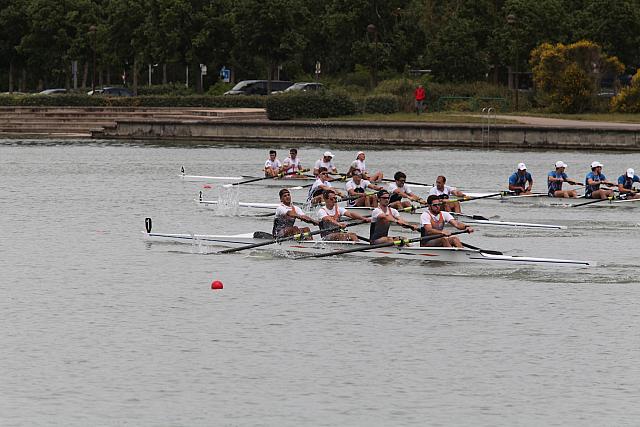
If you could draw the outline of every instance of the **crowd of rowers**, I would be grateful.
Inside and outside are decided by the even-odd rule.
[[[373,244],[393,241],[399,237],[389,237],[389,228],[392,223],[421,232],[422,236],[441,235],[441,238],[420,242],[425,246],[463,247],[460,240],[443,228],[448,223],[458,229],[473,232],[472,228],[459,221],[449,212],[460,213],[460,203],[451,196],[463,199],[466,195],[455,188],[446,185],[446,177],[439,175],[426,200],[415,194],[407,182],[406,174],[398,170],[386,188],[377,184],[383,182],[382,172],[369,173],[366,166],[366,154],[360,150],[346,173],[340,176],[340,180],[349,178],[345,186],[345,194],[332,186],[331,181],[336,179],[331,175],[339,175],[333,161],[334,155],[328,150],[314,163],[313,172],[316,180],[310,187],[306,202],[313,206],[320,206],[317,220],[306,215],[301,208],[294,206],[289,190],[284,189],[279,192],[281,205],[276,210],[272,234],[277,238],[310,232],[309,227],[295,227],[296,219],[319,226],[323,240],[359,240],[357,234],[341,231],[347,225],[339,220],[344,217],[370,223],[369,242]],[[612,197],[614,191],[618,191],[621,198],[640,198],[638,191],[633,189],[633,183],[640,182],[639,178],[631,168],[618,178],[617,185],[607,180],[602,171],[603,165],[595,160],[591,165],[591,171],[586,176],[584,184],[571,180],[565,172],[567,165],[559,160],[547,177],[548,196],[562,198],[576,198],[576,190],[563,190],[563,184],[584,185],[586,198],[603,199]],[[288,157],[282,163],[277,158],[277,151],[271,150],[264,167],[265,177],[306,177],[296,149],[291,149]],[[519,163],[516,171],[509,178],[509,190],[517,195],[531,194],[534,179],[524,163]],[[413,201],[428,208],[420,217],[420,226],[408,223],[401,218],[398,210],[411,207]],[[371,216],[365,217],[338,205],[338,197],[347,200],[347,207],[374,207]]]

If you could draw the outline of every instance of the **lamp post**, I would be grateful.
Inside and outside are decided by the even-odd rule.
[[[374,46],[374,66],[372,72],[372,87],[375,87],[377,84],[377,79],[378,57],[378,53],[377,48],[378,40],[377,29],[374,24],[369,24],[367,27],[367,31],[369,35],[373,36]]]
[[[92,38],[93,61],[92,72],[92,94],[95,95],[96,70],[96,35],[97,29],[95,25],[90,25],[89,30],[90,34],[91,32]]]
[[[514,75],[513,81],[514,85],[515,93],[515,111],[519,110],[519,93],[518,64],[519,60],[518,55],[518,40],[515,36],[517,20],[517,16],[514,14],[509,14],[506,18],[508,24],[512,27],[514,34],[513,41],[515,54]]]

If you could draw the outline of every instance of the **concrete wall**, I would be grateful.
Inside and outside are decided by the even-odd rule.
[[[373,144],[469,147],[547,149],[612,149],[628,151],[640,151],[640,131],[631,128],[627,129],[547,127],[524,125],[492,125],[489,131],[480,124],[395,123],[298,121],[220,121],[215,123],[196,121],[180,121],[118,120],[116,127],[106,127],[103,133],[95,132],[93,137],[104,138],[201,141],[224,142],[260,142],[331,143],[364,145]]]

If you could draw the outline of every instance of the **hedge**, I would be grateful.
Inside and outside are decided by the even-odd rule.
[[[65,94],[66,95],[0,95],[0,106],[77,106],[81,107],[100,106],[135,107],[196,107],[219,108],[231,107],[240,108],[265,108],[266,97],[258,96],[206,96],[202,95],[184,96],[147,96],[125,97],[114,97]]]
[[[356,113],[356,105],[349,96],[340,93],[323,91],[318,93],[304,92],[273,95],[268,97],[266,103],[266,109],[268,118],[272,120],[287,120],[295,118],[321,118],[351,115]]]
[[[399,101],[399,97],[391,94],[380,94],[378,95],[371,95],[364,98],[364,104],[363,109],[365,113],[382,114],[392,114],[398,112],[400,103]]]

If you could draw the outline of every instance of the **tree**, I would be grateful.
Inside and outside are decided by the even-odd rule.
[[[235,20],[233,30],[237,43],[234,49],[235,52],[242,51],[259,59],[266,71],[268,80],[272,80],[274,72],[277,66],[299,54],[307,44],[303,29],[307,24],[309,20],[308,10],[302,0],[245,0],[237,3],[234,9]]]
[[[600,79],[604,76],[612,75],[618,77],[624,70],[624,65],[615,57],[609,57],[603,53],[600,46],[590,41],[581,41],[569,45],[544,43],[533,50],[531,54],[531,63],[534,80],[540,102],[555,111],[570,113],[577,113],[589,110],[593,105],[594,97],[600,86]]]

